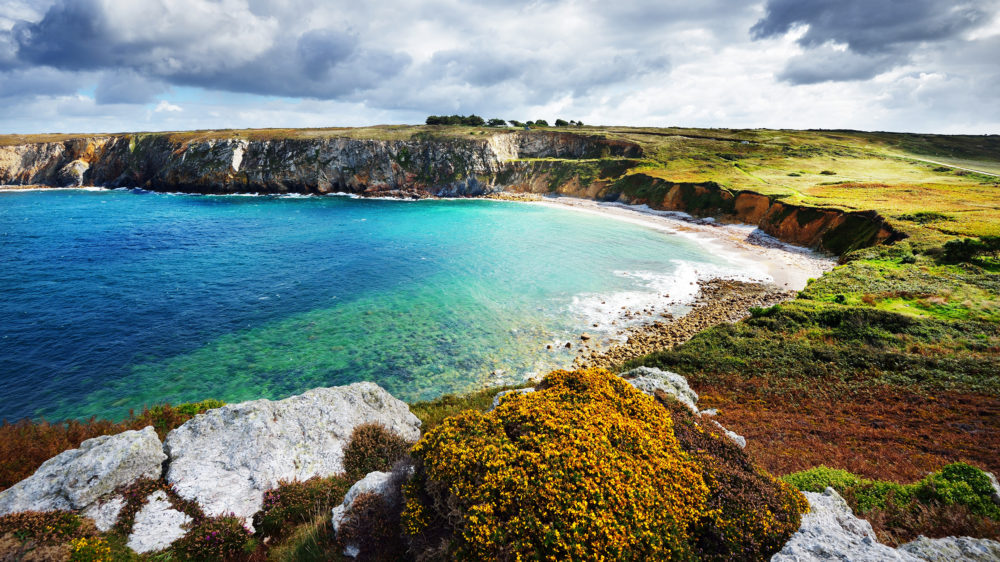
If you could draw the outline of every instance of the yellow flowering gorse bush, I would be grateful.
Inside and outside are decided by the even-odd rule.
[[[587,559],[641,560],[686,559],[690,554],[688,529],[704,516],[708,490],[698,465],[678,446],[669,411],[604,369],[551,372],[534,393],[508,395],[492,413],[467,411],[449,419],[425,435],[412,451],[417,471],[406,487],[407,502],[403,517],[403,528],[413,539],[416,552],[435,552],[442,557],[501,560],[542,559],[548,560]]]

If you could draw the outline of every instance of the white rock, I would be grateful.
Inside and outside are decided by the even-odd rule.
[[[117,522],[121,510],[125,505],[126,502],[122,496],[115,496],[109,499],[96,502],[85,509],[81,515],[91,518],[99,531],[106,532],[112,528]]]
[[[827,488],[824,493],[803,492],[810,504],[810,512],[804,515],[799,529],[784,546],[782,550],[771,558],[772,562],[800,562],[833,560],[859,562],[903,561],[910,562],[921,560],[908,553],[899,551],[878,542],[869,522],[855,517],[844,499],[832,488]]]
[[[1000,505],[1000,484],[994,474],[990,472],[984,472],[990,481],[992,487],[994,491],[992,498],[995,504]]]
[[[725,435],[742,449],[746,447],[746,438],[728,429],[723,426],[716,420],[712,419],[712,423],[718,427]]]
[[[405,404],[374,383],[364,382],[340,387],[315,389],[281,401],[259,400],[224,406],[197,416],[168,434],[165,447],[171,459],[167,479],[181,497],[198,502],[206,514],[211,516],[232,513],[244,519],[249,525],[251,516],[262,507],[263,493],[277,485],[280,480],[304,480],[314,476],[329,476],[343,471],[343,450],[355,426],[375,421],[409,440],[419,440],[421,423]]]
[[[332,518],[331,520],[334,531],[338,531],[345,517],[350,510],[356,498],[360,495],[366,493],[375,493],[381,495],[386,495],[389,491],[389,486],[391,482],[392,472],[384,472],[376,471],[368,474],[362,479],[355,483],[347,492],[342,503],[332,509]]]
[[[65,451],[43,463],[33,475],[0,493],[0,515],[27,510],[43,511],[61,509],[85,510],[100,498],[120,487],[141,478],[160,478],[162,471],[162,463],[167,458],[152,426],[139,430],[130,430],[115,435],[101,436],[84,441],[79,448]]]
[[[534,388],[523,388],[519,389],[506,390],[499,392],[494,396],[491,407],[486,411],[491,411],[497,407],[498,407],[503,397],[509,394],[515,393],[520,394],[525,394],[535,392]]]
[[[351,509],[356,498],[362,494],[373,493],[384,496],[391,494],[392,473],[375,471],[368,474],[361,480],[354,484],[345,495],[344,501],[339,505],[333,508],[331,521],[334,533],[338,532],[343,521]],[[352,558],[356,557],[361,553],[357,544],[346,544],[343,554]]]
[[[937,562],[965,561],[976,562],[991,562],[1000,560],[1000,542],[987,539],[979,539],[967,537],[949,537],[933,539],[921,536],[917,539],[899,547],[899,549],[922,560]]]
[[[686,379],[679,374],[648,367],[639,367],[626,372],[621,375],[626,381],[639,390],[651,396],[655,394],[655,390],[661,390],[673,396],[680,402],[689,408],[694,413],[698,412],[696,405],[698,398],[697,393],[690,388]]]
[[[186,534],[184,526],[193,520],[187,515],[171,507],[167,494],[163,490],[159,490],[147,497],[146,503],[136,515],[131,533],[127,542],[128,547],[140,554],[164,550],[172,543]]]

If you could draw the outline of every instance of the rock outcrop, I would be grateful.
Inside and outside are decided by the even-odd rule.
[[[141,478],[158,479],[162,473],[162,464],[167,458],[156,433],[151,426],[140,430],[131,430],[115,435],[101,436],[82,442],[79,448],[66,451],[47,461],[31,476],[0,493],[0,515],[19,511],[76,510],[86,511],[97,503],[98,499],[112,492],[117,488]]]
[[[696,414],[699,410],[696,405],[698,398],[697,393],[691,389],[686,379],[679,374],[648,367],[638,367],[621,374],[622,378],[637,389],[651,396],[655,394],[656,390],[660,390],[674,397],[679,402]]]
[[[128,547],[140,554],[164,550],[187,533],[185,526],[192,522],[191,517],[173,508],[165,492],[158,490],[149,496],[140,511],[136,514],[132,530],[127,542]]]
[[[262,507],[263,492],[278,485],[280,480],[304,480],[314,476],[329,476],[343,471],[343,450],[355,426],[376,421],[410,441],[419,440],[421,423],[409,410],[405,404],[374,383],[363,382],[340,387],[315,389],[281,401],[259,400],[225,406],[197,416],[167,435],[165,447],[171,459],[166,478],[182,498],[197,501],[207,515],[234,514],[249,522],[252,515]]]
[[[809,502],[810,512],[803,515],[800,528],[785,545],[782,550],[771,558],[771,562],[798,562],[831,561],[870,562],[895,561],[904,562],[991,561],[1000,559],[1000,543],[986,539],[960,538],[951,537],[935,539],[921,537],[896,549],[879,542],[869,522],[856,517],[844,499],[832,488],[827,488],[823,493],[803,492]]]
[[[994,562],[1000,559],[1000,542],[986,539],[979,539],[967,537],[949,537],[933,539],[921,536],[914,541],[900,546],[899,551],[909,554],[920,560],[939,562],[967,561],[972,562]]]
[[[343,502],[332,509],[332,516],[331,521],[334,533],[338,532],[343,522],[349,513],[357,497],[363,494],[371,493],[383,496],[391,495],[394,482],[393,473],[376,471],[368,474],[361,480],[354,484],[345,495]],[[356,557],[360,552],[358,546],[353,544],[346,544],[343,554],[349,557]]]

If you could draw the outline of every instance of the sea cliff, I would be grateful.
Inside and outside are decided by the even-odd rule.
[[[743,190],[733,191],[714,182],[676,183],[642,172],[650,162],[641,144],[589,134],[541,131],[516,131],[466,137],[418,132],[406,138],[384,139],[329,135],[290,138],[258,136],[192,136],[165,134],[121,134],[68,138],[47,142],[9,143],[0,147],[0,184],[13,185],[135,187],[158,191],[216,194],[240,193],[303,194],[351,193],[367,196],[412,197],[468,197],[505,192],[559,194],[605,201],[616,201],[754,225],[784,241],[838,253],[904,237],[876,213],[803,206],[784,202],[776,197]]]

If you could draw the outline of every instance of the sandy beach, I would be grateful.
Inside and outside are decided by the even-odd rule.
[[[628,360],[683,343],[701,331],[722,323],[733,323],[749,316],[753,307],[765,308],[794,298],[810,278],[816,278],[835,267],[837,259],[811,250],[786,244],[748,225],[723,225],[708,219],[697,219],[682,213],[657,211],[645,206],[631,206],[565,197],[547,197],[531,203],[607,216],[687,237],[715,255],[723,257],[741,271],[741,275],[716,277],[704,271],[695,282],[689,297],[679,300],[665,294],[661,306],[609,311],[606,318],[593,324],[594,332],[581,334],[579,340],[571,344],[577,354],[573,366],[612,368]],[[663,311],[676,303],[690,306],[683,312],[675,315]],[[609,333],[610,326],[622,326]]]

